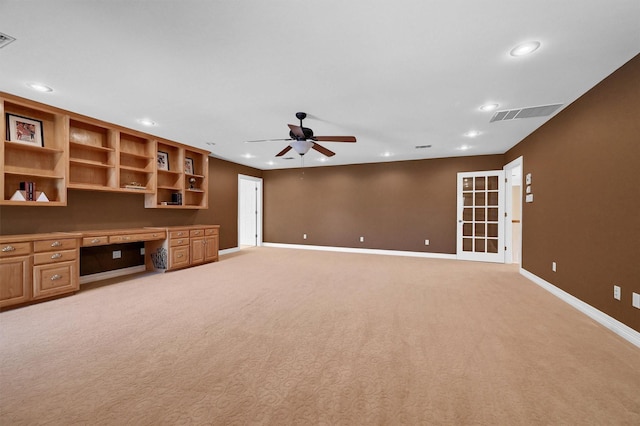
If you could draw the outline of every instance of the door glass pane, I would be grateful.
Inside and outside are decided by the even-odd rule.
[[[498,253],[498,240],[496,239],[488,239],[487,242],[487,252],[492,253]]]
[[[472,236],[473,226],[471,223],[467,223],[463,224],[463,236]]]
[[[485,241],[484,239],[476,238],[475,241],[475,250],[473,251],[483,253],[485,252]]]
[[[463,238],[463,251],[467,251],[470,252],[473,250],[472,247],[473,244],[472,243],[473,240],[470,238]]]
[[[469,206],[473,205],[473,196],[470,194],[464,194],[463,197],[463,205],[465,206]]]
[[[485,190],[485,182],[486,178],[484,177],[476,177],[475,180],[475,190]]]
[[[476,223],[475,226],[475,236],[482,236],[482,237],[486,236],[485,233],[485,223]]]
[[[487,220],[490,221],[498,221],[498,208],[488,208],[488,216]]]
[[[499,176],[490,176],[486,179],[488,179],[488,185],[487,189],[491,190],[495,190],[497,191],[499,189],[498,182],[499,184],[498,177]]]
[[[497,206],[498,204],[498,193],[496,192],[488,192],[487,197],[488,195],[488,204],[486,205],[493,206]]]
[[[475,208],[475,220],[478,221],[485,221],[486,219],[486,209],[484,208]]]
[[[478,206],[485,206],[486,204],[485,197],[485,193],[483,192],[478,192],[480,193],[475,193],[475,205]]]
[[[493,237],[497,238],[498,236],[498,224],[487,224],[487,236],[489,237]]]
[[[463,178],[463,191],[468,191],[473,190],[473,178],[467,177],[468,178]]]
[[[473,209],[471,208],[464,208],[463,211],[463,220],[466,221],[472,221],[473,219]]]

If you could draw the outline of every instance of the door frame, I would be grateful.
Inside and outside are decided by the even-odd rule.
[[[241,205],[242,188],[241,181],[250,181],[256,183],[256,246],[263,246],[263,180],[264,179],[248,175],[238,174],[238,199],[237,222],[238,233],[237,236],[237,244],[240,249],[241,234],[242,230],[241,218],[242,216]]]
[[[505,172],[506,183],[505,190],[505,211],[506,215],[505,226],[505,243],[506,247],[505,256],[505,263],[513,263],[513,255],[514,251],[513,242],[512,224],[511,220],[513,211],[512,170],[519,167],[523,175],[523,157],[520,156],[502,167]],[[520,254],[518,263],[521,268],[522,262],[522,238],[521,236],[518,249]],[[522,194],[523,182],[521,182],[520,189],[520,211],[522,212]],[[522,213],[521,214],[520,224],[522,229]]]

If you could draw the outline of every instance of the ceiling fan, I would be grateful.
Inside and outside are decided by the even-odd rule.
[[[296,116],[300,121],[300,126],[289,124],[290,131],[289,134],[290,138],[284,139],[271,139],[248,141],[247,142],[282,141],[290,141],[289,145],[277,154],[276,157],[280,157],[284,155],[292,149],[302,156],[306,154],[311,148],[329,157],[334,156],[334,152],[318,144],[317,141],[330,142],[348,142],[352,143],[356,142],[355,136],[315,136],[312,129],[304,127],[302,122],[308,115],[303,112],[297,112]]]

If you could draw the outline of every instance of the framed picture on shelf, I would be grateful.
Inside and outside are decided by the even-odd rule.
[[[7,128],[7,139],[12,142],[16,142],[35,145],[38,146],[44,146],[43,132],[42,127],[42,121],[8,113],[6,114]]]
[[[194,162],[192,158],[185,157],[185,173],[188,174],[194,174]]]
[[[157,156],[157,166],[158,170],[169,170],[169,156],[168,152],[158,151]]]

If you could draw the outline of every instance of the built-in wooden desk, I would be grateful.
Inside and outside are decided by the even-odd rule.
[[[193,266],[218,260],[219,239],[219,225],[190,225],[188,226],[154,227],[32,234],[0,236],[0,308],[30,303],[73,293],[79,290],[79,265],[81,254],[80,247],[89,247],[144,242],[145,248],[145,269],[152,271],[168,271]]]

